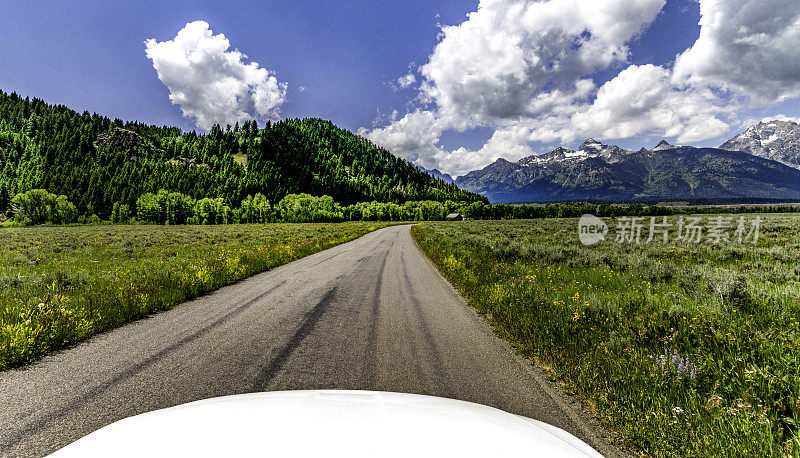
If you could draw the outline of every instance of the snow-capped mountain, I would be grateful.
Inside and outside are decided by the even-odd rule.
[[[761,157],[777,161],[792,167],[800,169],[800,124],[790,121],[773,120],[766,122],[759,122],[738,135],[730,139],[720,146],[721,149],[736,151],[743,151]]]
[[[575,162],[584,160],[590,158],[602,158],[608,162],[615,162],[632,151],[625,150],[617,146],[610,145],[591,139],[587,139],[577,150],[573,150],[563,147],[559,147],[552,151],[541,155],[533,155],[522,159],[516,163],[525,166],[544,165],[556,163],[561,164],[568,162]]]
[[[494,202],[524,202],[537,201],[596,200],[617,201],[643,199],[654,200],[689,199],[800,199],[800,171],[775,161],[744,152],[719,149],[675,146],[663,141],[650,150],[644,148],[635,152],[589,139],[576,150],[560,147],[545,154],[526,157],[516,162],[500,159],[480,170],[473,171],[456,179],[456,183],[460,188],[482,194]]]

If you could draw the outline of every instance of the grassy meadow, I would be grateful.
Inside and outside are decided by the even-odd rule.
[[[0,229],[0,370],[34,361],[48,353],[78,342],[96,333],[110,329],[274,267],[353,239],[388,224],[352,222],[332,224],[282,224],[214,226],[89,226],[12,228]]]
[[[775,456],[800,454],[800,337],[797,333],[800,316],[800,214],[761,215],[760,239],[754,244],[724,243],[658,243],[660,236],[648,244],[646,230],[640,243],[617,243],[613,234],[618,221],[606,219],[612,234],[597,245],[583,246],[578,241],[578,219],[562,219],[425,223],[411,229],[420,247],[474,307],[523,354],[536,360],[568,391],[582,398],[591,411],[639,453],[655,456]]]

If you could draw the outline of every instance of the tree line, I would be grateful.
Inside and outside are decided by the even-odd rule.
[[[146,193],[138,198],[134,207],[118,202],[113,204],[109,220],[113,223],[142,223],[172,225],[193,224],[228,224],[243,223],[298,222],[387,221],[416,221],[445,219],[448,213],[466,209],[467,203],[428,201],[407,201],[401,204],[390,202],[364,202],[343,206],[327,195],[315,196],[306,193],[290,194],[273,204],[262,194],[247,195],[239,207],[232,208],[221,198],[207,198],[195,199],[179,192],[160,190],[156,193]],[[88,218],[78,213],[74,205],[63,195],[59,196],[42,189],[36,189],[14,196],[12,207],[14,222],[24,225],[44,224],[93,223],[102,221],[96,214]]]
[[[158,224],[214,224],[282,222],[291,223],[315,222],[370,221],[422,221],[443,220],[451,213],[467,210],[468,204],[449,201],[407,201],[401,204],[390,202],[361,202],[343,206],[328,195],[314,196],[306,193],[290,194],[273,204],[263,195],[247,196],[238,208],[231,208],[220,198],[204,198],[196,200],[180,193],[162,190],[157,193],[148,193],[138,198],[135,209],[131,209],[124,204],[116,205],[110,221],[119,223],[135,221]]]
[[[524,219],[577,217],[588,214],[604,217],[631,216],[660,216],[684,214],[800,212],[799,205],[784,205],[684,207],[646,206],[639,204],[624,205],[579,203],[565,203],[536,205],[486,204],[482,202],[426,201],[407,201],[401,204],[376,201],[342,205],[328,195],[314,196],[306,193],[290,194],[273,204],[263,194],[247,195],[238,207],[231,207],[221,198],[207,198],[196,199],[182,193],[162,189],[155,193],[146,193],[138,198],[133,207],[125,203],[114,202],[109,222],[124,224],[133,222],[165,225],[259,223],[283,222],[402,221],[429,221],[444,220],[449,214],[457,213],[467,218],[482,219]],[[79,215],[75,205],[63,195],[55,195],[43,189],[36,189],[15,195],[11,202],[12,214],[16,223],[25,225],[40,224],[94,223],[102,221],[97,215]]]

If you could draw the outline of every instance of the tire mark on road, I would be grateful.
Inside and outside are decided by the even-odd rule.
[[[371,327],[366,346],[366,353],[368,360],[365,370],[366,374],[369,378],[373,387],[377,386],[377,359],[379,355],[377,348],[377,342],[379,322],[380,300],[384,272],[389,259],[389,255],[391,250],[391,245],[385,252],[381,266],[377,274],[375,290],[372,299],[372,314]],[[395,235],[395,240],[399,237],[399,231]]]
[[[338,288],[335,286],[325,294],[318,304],[306,313],[299,326],[293,335],[285,345],[278,351],[276,355],[262,370],[253,386],[252,392],[257,392],[266,391],[269,384],[282,368],[288,359],[301,343],[311,332],[325,312],[328,306],[332,301]]]
[[[307,267],[303,272],[310,270],[313,268],[334,258],[347,253],[351,250],[347,249],[346,249],[325,258]]]
[[[427,322],[422,310],[423,306],[416,294],[409,277],[408,264],[405,260],[404,250],[400,252],[401,264],[403,268],[402,280],[405,284],[405,290],[409,295],[410,302],[409,307],[415,315],[419,330],[425,343],[425,347],[424,351],[429,355],[430,359],[433,363],[433,374],[437,393],[436,395],[442,397],[454,397],[455,393],[450,385],[447,375],[445,371],[444,363],[435,339]]]

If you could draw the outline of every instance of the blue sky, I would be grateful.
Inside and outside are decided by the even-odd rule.
[[[753,121],[778,115],[800,117],[800,50],[779,45],[797,39],[800,9],[796,2],[779,0],[733,0],[726,2],[675,0],[598,0],[596,12],[579,0],[359,1],[192,2],[5,2],[0,32],[0,88],[112,117],[189,129],[226,119],[294,117],[321,117],[363,134],[399,155],[424,166],[460,174],[502,157],[513,160],[563,144],[575,148],[588,136],[630,148],[653,145],[663,137],[680,144],[717,145]],[[188,73],[179,54],[201,42],[215,51]],[[702,16],[723,15],[728,26],[707,23],[701,39]],[[213,82],[225,80],[225,87],[210,88]],[[227,62],[216,74],[214,65]],[[226,96],[235,102],[221,106]],[[185,29],[180,45],[176,36]],[[152,42],[146,55],[145,39]],[[259,68],[245,66],[257,61]]]

